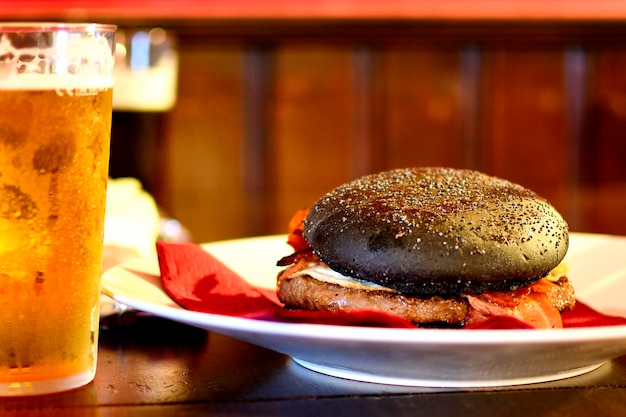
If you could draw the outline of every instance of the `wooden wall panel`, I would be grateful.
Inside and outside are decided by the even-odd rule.
[[[464,153],[469,150],[465,145],[462,129],[463,111],[460,90],[461,71],[459,61],[460,53],[455,50],[420,49],[414,50],[401,48],[387,51],[383,54],[384,75],[382,75],[385,125],[382,147],[384,154],[384,169],[412,166],[437,166],[466,167],[467,158]]]
[[[593,183],[610,182],[626,182],[626,51],[600,50],[596,55],[596,93],[594,130],[589,132],[588,142],[585,146],[588,152],[586,168],[590,171],[586,176],[586,180]]]
[[[353,155],[358,153],[352,149],[355,124],[355,109],[352,53],[350,49],[337,47],[311,47],[297,48],[285,46],[275,52],[275,82],[271,104],[270,127],[270,160],[275,197],[267,231],[285,232],[288,221],[295,210],[309,206],[328,190],[352,178],[351,163]]]
[[[564,60],[562,51],[530,51],[494,50],[490,55],[485,73],[487,90],[484,99],[484,148],[486,164],[484,170],[489,173],[527,186],[546,198],[560,210],[564,216],[569,217],[570,211],[567,185],[569,184],[570,140],[566,116],[566,96],[564,78]]]
[[[602,48],[595,53],[593,76],[594,81],[590,86],[590,118],[582,146],[581,168],[582,218],[583,227],[587,230],[596,232],[626,234],[626,51]]]
[[[248,234],[245,208],[246,190],[244,186],[242,160],[243,115],[242,98],[242,51],[238,49],[226,49],[182,48],[180,55],[180,75],[179,88],[181,92],[176,107],[170,115],[171,135],[167,146],[164,150],[169,162],[166,168],[168,180],[162,193],[167,196],[161,204],[188,227],[197,241],[205,241],[239,236]]]

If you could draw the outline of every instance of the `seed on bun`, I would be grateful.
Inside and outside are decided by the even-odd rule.
[[[561,263],[568,249],[568,225],[555,208],[532,191],[514,183],[475,171],[435,167],[391,170],[363,177],[335,188],[316,202],[303,214],[300,228],[293,228],[290,241],[299,241],[296,254],[281,262],[299,270],[294,279],[284,272],[279,276],[278,295],[290,307],[332,310],[352,304],[364,308],[380,309],[381,301],[368,307],[366,299],[397,297],[397,303],[418,303],[423,310],[425,302],[442,301],[441,311],[456,310],[455,318],[428,317],[429,322],[441,321],[463,325],[477,317],[474,306],[495,293],[523,293],[547,277]],[[573,307],[573,291],[565,276],[550,279],[555,287],[554,297],[561,301],[550,300],[550,305],[558,311]],[[348,300],[321,300],[315,296],[322,288],[339,290]],[[424,322],[418,314],[410,320],[418,324]],[[311,280],[303,292],[304,278]],[[359,303],[350,302],[350,296],[359,298]],[[477,309],[487,310],[490,304]]]

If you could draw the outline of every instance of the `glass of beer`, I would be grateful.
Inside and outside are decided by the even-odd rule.
[[[63,391],[83,386],[92,381],[96,370],[105,205],[111,129],[115,26],[94,24],[0,23],[0,396],[33,395]]]

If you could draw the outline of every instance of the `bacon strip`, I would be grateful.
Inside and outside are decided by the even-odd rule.
[[[302,260],[309,262],[321,262],[318,256],[313,252],[312,248],[308,247],[307,248],[300,250],[282,258],[277,262],[277,266],[287,266],[298,263]]]
[[[536,328],[562,328],[563,326],[560,309],[572,309],[574,301],[571,285],[566,279],[554,284],[546,279],[542,279],[522,289],[509,292],[499,293],[485,293],[481,295],[467,295],[466,297],[470,305],[470,310],[465,320],[467,326],[494,316],[506,316],[518,319]]]
[[[287,243],[294,248],[294,250],[296,253],[310,247],[303,235],[304,225],[305,219],[310,209],[303,209],[297,211],[292,217],[289,222],[288,226],[289,234],[287,239]]]

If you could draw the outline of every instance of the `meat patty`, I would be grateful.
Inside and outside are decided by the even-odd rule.
[[[440,326],[455,325],[464,326],[468,321],[484,320],[490,315],[507,315],[516,317],[513,311],[515,307],[501,305],[485,299],[478,303],[478,298],[473,296],[470,302],[466,296],[451,297],[431,296],[433,297],[406,296],[396,291],[385,288],[381,289],[367,289],[342,285],[316,279],[302,272],[298,265],[284,271],[279,275],[277,285],[277,295],[286,307],[311,310],[341,311],[372,310],[381,311],[393,314],[416,324]],[[553,308],[556,312],[571,309],[575,304],[573,287],[565,276],[557,282],[549,284],[550,290],[544,293],[549,308]],[[508,298],[507,292],[497,294],[501,298]],[[528,322],[524,317],[517,317]],[[546,306],[538,307],[545,310]]]
[[[436,296],[428,298],[408,297],[394,291],[354,289],[339,285],[318,280],[305,275],[284,279],[279,279],[277,293],[280,300],[289,307],[311,310],[341,311],[372,310],[388,312],[415,323],[429,323],[440,322],[453,324],[462,322],[468,311],[468,303],[465,299],[457,298],[446,299]]]

